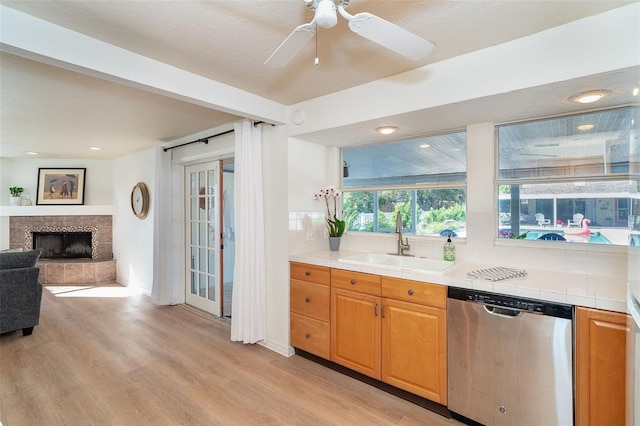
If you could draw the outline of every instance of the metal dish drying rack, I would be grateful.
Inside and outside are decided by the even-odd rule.
[[[495,267],[489,268],[476,270],[467,272],[467,276],[480,279],[491,281],[497,281],[507,279],[523,277],[527,276],[526,270],[503,267]]]

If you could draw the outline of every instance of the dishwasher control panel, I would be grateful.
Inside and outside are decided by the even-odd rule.
[[[474,290],[452,287],[448,287],[448,298],[494,306],[504,308],[569,319],[573,319],[573,306],[562,304],[524,298]]]
[[[467,293],[467,300],[475,302],[497,306],[524,310],[539,313],[544,313],[544,307],[543,303],[537,303],[503,296],[473,292],[475,293]]]

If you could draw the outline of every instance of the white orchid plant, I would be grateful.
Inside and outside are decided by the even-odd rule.
[[[315,201],[319,201],[324,199],[327,210],[327,215],[326,219],[328,227],[329,235],[331,237],[340,237],[345,233],[346,221],[338,218],[337,213],[337,199],[341,197],[341,193],[335,186],[331,185],[324,188],[314,194]],[[333,209],[331,209],[331,200],[333,205]]]

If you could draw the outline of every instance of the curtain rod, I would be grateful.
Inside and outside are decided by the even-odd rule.
[[[164,152],[168,152],[167,151],[172,149],[177,148],[196,143],[203,143],[208,144],[209,140],[209,139],[221,136],[230,133],[234,132],[233,128],[230,130],[226,131],[193,141],[173,146],[163,148]],[[263,121],[253,122],[254,127],[255,127],[259,124],[263,124],[264,122]]]

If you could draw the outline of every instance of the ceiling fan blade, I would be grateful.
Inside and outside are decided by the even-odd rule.
[[[316,31],[316,26],[314,20],[310,23],[304,24],[297,27],[293,31],[273,53],[265,62],[265,65],[273,67],[281,67],[287,64],[315,35]]]
[[[369,13],[363,12],[349,17],[349,27],[353,32],[370,40],[388,49],[413,60],[418,60],[426,58],[434,49],[435,44],[416,35],[399,26],[374,15]]]

